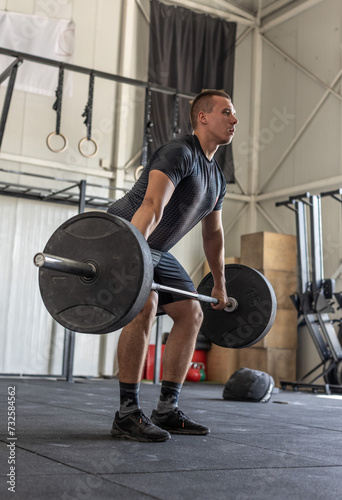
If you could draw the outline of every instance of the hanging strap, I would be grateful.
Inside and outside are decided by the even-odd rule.
[[[92,73],[91,72],[89,80],[88,99],[84,112],[81,117],[85,117],[84,123],[87,127],[87,140],[91,140],[92,117],[93,100],[94,86],[94,74]]]
[[[54,104],[53,103],[53,108],[56,112],[56,134],[60,134],[61,113],[62,105],[63,90],[64,74],[64,68],[62,64],[59,69],[58,87],[57,88],[55,92],[56,96],[56,100]]]
[[[55,153],[59,153],[65,150],[67,146],[68,142],[66,138],[60,131],[61,120],[62,102],[63,94],[64,72],[64,66],[62,63],[59,68],[58,84],[57,88],[55,92],[56,100],[53,105],[53,110],[56,111],[56,123],[55,132],[51,132],[48,136],[46,141],[49,149]],[[59,136],[63,139],[63,143],[60,148],[56,149],[51,146],[51,138],[54,136]]]
[[[95,77],[92,71],[90,74],[88,92],[88,100],[83,113],[81,117],[85,117],[84,123],[87,128],[87,134],[85,138],[81,139],[78,146],[80,152],[84,157],[91,158],[96,155],[98,150],[98,146],[95,140],[91,137],[92,131],[92,117],[93,105],[94,83],[94,79]],[[82,144],[87,141],[92,142],[94,146],[94,150],[91,154],[84,152],[82,148]]]

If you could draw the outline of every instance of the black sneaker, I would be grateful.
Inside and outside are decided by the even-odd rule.
[[[139,411],[120,417],[118,412],[116,412],[111,431],[111,433],[114,437],[131,439],[133,440],[145,442],[161,442],[171,438],[170,434],[166,431],[159,428],[155,425],[144,415],[142,411]]]
[[[210,429],[204,426],[193,421],[189,418],[178,408],[174,409],[164,414],[160,414],[155,410],[152,411],[151,420],[154,424],[163,429],[171,433],[180,434],[205,435],[209,433]]]

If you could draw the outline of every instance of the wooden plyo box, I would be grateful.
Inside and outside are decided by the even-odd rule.
[[[231,375],[238,369],[239,357],[239,353],[237,349],[229,349],[212,344],[211,348],[207,354],[207,380],[210,381],[225,384]]]
[[[295,380],[296,366],[297,330],[297,314],[295,310],[279,309],[275,321],[271,329],[265,337],[260,342],[249,348],[239,349],[229,349],[212,344],[210,351],[207,354],[207,380],[214,382],[225,384],[228,379],[238,368],[245,367],[264,371],[272,375],[274,379]]]
[[[276,386],[280,387],[280,380],[287,380],[289,381],[296,380],[296,349],[262,348],[252,348],[241,349],[239,352],[239,367],[246,367],[252,369],[263,371],[271,375],[274,379]]]
[[[294,305],[289,297],[296,292],[297,288],[297,274],[293,272],[285,271],[280,271],[265,269],[258,269],[258,271],[262,273],[271,284],[274,290],[276,296],[277,302],[277,306],[278,310],[281,309],[295,310]]]
[[[207,380],[218,383],[225,384],[231,375],[238,369],[244,367],[265,372],[269,374],[274,378],[276,386],[280,387],[280,380],[296,380],[296,349],[284,348],[279,348],[253,347],[242,349],[227,349],[213,344],[210,350],[207,354]]]
[[[286,271],[296,273],[297,258],[296,257],[296,236],[267,232],[261,232],[241,236],[241,263],[256,269],[272,270],[281,271]]]
[[[297,349],[297,311],[293,308],[292,310],[286,309],[278,309],[275,320],[270,330],[262,340],[253,346],[253,348],[264,348],[293,349]]]
[[[297,317],[297,313],[289,296],[297,290],[297,277],[296,236],[275,233],[262,232],[241,236],[241,258],[228,258],[226,263],[240,263],[258,270],[268,279],[274,289],[277,300],[277,313],[273,326],[264,339],[252,347],[241,349],[229,349],[217,346],[213,344],[207,356],[207,370],[208,380],[224,384],[235,371],[242,367],[263,371],[270,374],[279,387],[279,380],[296,380]],[[208,272],[210,268],[204,267],[204,275]]]
[[[297,291],[297,252],[295,236],[268,232],[262,232],[241,236],[241,263],[256,269],[264,275],[271,284],[275,292],[277,300],[277,311],[275,320],[271,329],[262,341],[252,347],[239,350],[239,367],[245,367],[262,371],[269,373],[274,379],[278,387],[280,380],[296,380],[297,317],[297,312],[289,296]]]

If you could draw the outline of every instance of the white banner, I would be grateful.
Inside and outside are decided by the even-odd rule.
[[[42,16],[29,15],[0,11],[0,47],[12,50],[63,62],[71,62],[74,48],[74,42],[75,26],[73,21]],[[54,95],[58,82],[58,68],[38,63],[33,63],[25,60],[18,68],[15,86],[16,89],[47,95]],[[64,93],[72,96],[72,75],[69,71],[64,74]],[[15,60],[11,57],[5,56],[0,54],[0,74]],[[4,85],[9,81],[5,80]]]

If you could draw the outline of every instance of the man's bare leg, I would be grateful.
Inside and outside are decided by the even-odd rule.
[[[201,307],[197,301],[193,300],[185,300],[163,306],[163,310],[175,321],[167,341],[163,357],[163,378],[160,396],[157,409],[152,412],[151,420],[156,425],[171,433],[182,434],[204,435],[210,432],[209,428],[193,421],[178,409],[178,398],[192,358],[195,347],[197,335],[203,318]]]
[[[152,291],[143,309],[132,322],[123,329],[119,339],[118,350],[120,390],[120,411],[116,412],[111,432],[114,437],[132,439],[137,441],[150,442],[161,442],[170,438],[170,434],[166,431],[159,428],[150,421],[143,413],[140,407],[139,398],[140,382],[149,342],[151,328],[156,313],[158,300],[158,295]]]
[[[119,339],[118,348],[119,376],[120,382],[129,383],[138,383],[141,379],[144,365],[149,343],[151,329],[156,313],[158,300],[158,296],[156,292],[152,291],[143,309],[136,317],[133,321],[123,328]]]
[[[203,315],[201,307],[197,300],[187,300],[179,301],[163,306],[163,310],[173,319],[174,323],[166,344],[163,356],[163,379],[177,383],[183,383],[190,365],[194,350],[198,333],[203,319]]]

